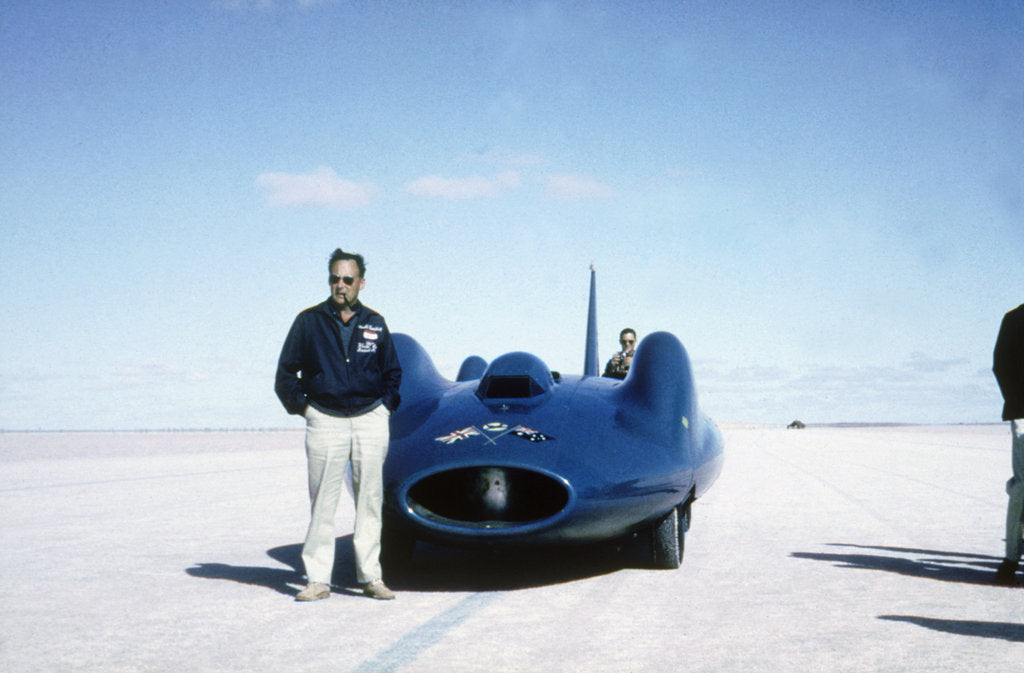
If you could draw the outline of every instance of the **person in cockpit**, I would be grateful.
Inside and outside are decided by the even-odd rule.
[[[620,333],[619,341],[621,350],[613,355],[611,359],[607,362],[603,375],[605,377],[620,379],[625,379],[629,371],[633,358],[637,341],[637,337],[635,331],[631,328],[625,328]]]

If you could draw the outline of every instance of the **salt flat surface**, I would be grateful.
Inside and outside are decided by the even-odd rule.
[[[645,570],[642,539],[584,549],[503,555],[420,546],[413,569],[388,581],[400,594],[395,602],[379,602],[352,595],[351,504],[345,500],[339,513],[337,587],[332,599],[304,605],[292,600],[301,583],[299,553],[308,513],[301,431],[210,433],[0,433],[0,669],[11,672],[58,671],[1007,671],[1024,662],[1024,591],[990,584],[1003,549],[1004,483],[1011,469],[1007,426],[810,427],[804,430],[726,425],[726,467],[714,488],[696,504],[682,569],[674,571]]]

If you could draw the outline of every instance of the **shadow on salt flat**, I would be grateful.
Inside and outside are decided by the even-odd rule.
[[[1015,623],[941,619],[904,615],[880,615],[877,619],[910,623],[937,631],[960,635],[1006,640],[1010,642],[1024,642],[1024,625]]]
[[[794,552],[790,556],[797,558],[831,562],[841,567],[885,571],[907,576],[925,578],[939,581],[991,586],[995,584],[995,570],[1001,561],[1001,557],[955,552],[885,546],[872,546],[836,543],[831,542],[828,546],[892,552],[888,555],[857,553],[828,553]]]
[[[289,596],[295,596],[306,584],[301,557],[302,544],[291,544],[267,550],[267,555],[289,568],[276,568],[260,566],[239,566],[222,563],[199,563],[185,570],[190,576],[207,579],[226,580],[248,585],[267,588]],[[355,588],[354,557],[352,543],[352,535],[336,538],[335,566],[331,581],[335,586]]]
[[[986,586],[995,586],[995,571],[1002,559],[994,556],[955,552],[885,546],[873,546],[833,543],[828,546],[892,552],[891,555],[852,553],[819,553],[795,552],[791,557],[832,562],[840,567],[876,570],[941,581]],[[880,620],[910,623],[936,631],[959,635],[1005,640],[1011,642],[1024,642],[1024,624],[1005,622],[995,622],[933,618],[913,615],[878,615]]]
[[[403,591],[461,592],[466,591],[507,591],[572,582],[632,568],[648,568],[647,536],[639,535],[620,540],[586,546],[531,549],[457,549],[418,542],[413,559],[405,566],[387,573],[385,579],[392,588]],[[297,543],[273,548],[267,551],[268,556],[287,567],[239,566],[213,562],[198,563],[185,571],[193,577],[229,581],[270,589],[293,597],[305,584],[301,554],[302,545]],[[336,555],[332,584],[343,591],[357,589],[352,534],[336,539]]]

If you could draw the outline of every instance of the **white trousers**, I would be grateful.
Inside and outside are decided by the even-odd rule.
[[[1006,521],[1006,558],[1019,561],[1022,555],[1022,533],[1024,513],[1024,419],[1011,420],[1013,477],[1007,481],[1006,489],[1009,499]]]
[[[352,467],[352,481],[355,503],[355,515],[353,540],[357,582],[364,583],[381,578],[380,555],[381,516],[383,497],[383,467],[389,440],[389,411],[382,405],[361,416],[342,418],[324,414],[311,406],[307,408],[305,444],[308,464],[308,478],[311,506],[311,520],[303,548],[302,557],[309,582],[330,584],[335,558],[335,516],[341,492],[344,487],[349,462]]]

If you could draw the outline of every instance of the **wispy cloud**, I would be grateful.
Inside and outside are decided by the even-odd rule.
[[[901,363],[888,365],[826,364],[808,364],[791,367],[754,365],[733,368],[720,361],[695,362],[695,375],[702,398],[712,411],[723,419],[787,422],[794,418],[814,422],[859,421],[864,422],[974,422],[992,418],[998,392],[986,372],[975,372],[971,363],[964,359],[942,359],[914,352]],[[946,405],[951,400],[956,401],[956,414],[949,418]]]
[[[482,152],[465,154],[465,158],[471,161],[479,162],[495,166],[521,169],[542,166],[545,162],[545,158],[539,154],[527,152],[519,152],[504,148],[492,148]]]
[[[338,176],[334,170],[327,167],[321,167],[308,174],[266,173],[257,177],[255,185],[265,192],[267,202],[274,206],[292,206],[309,205],[333,208],[357,208],[367,206],[376,189],[372,183],[363,183],[351,181]]]
[[[329,3],[335,0],[222,0],[215,0],[215,4],[228,9],[240,11],[251,10],[262,10],[271,8],[280,5],[286,7],[294,5],[303,8]]]
[[[256,9],[266,9],[272,7],[274,4],[273,0],[216,0],[215,4],[226,9],[240,11]]]
[[[920,352],[916,352],[911,354],[908,360],[904,362],[904,366],[914,371],[923,373],[944,372],[970,363],[966,358],[943,359],[931,357]]]
[[[549,196],[553,198],[565,200],[608,198],[616,195],[616,190],[604,183],[583,176],[570,174],[558,174],[548,176],[547,180],[546,191]]]
[[[521,183],[521,178],[518,172],[508,171],[491,178],[480,176],[473,176],[462,178],[446,178],[434,175],[416,179],[406,185],[406,191],[415,195],[451,199],[469,199],[489,197],[495,196],[504,191],[518,188]]]
[[[194,384],[206,382],[212,379],[211,373],[158,362],[127,363],[113,368],[115,385],[119,388],[130,388],[173,385],[171,384]]]

